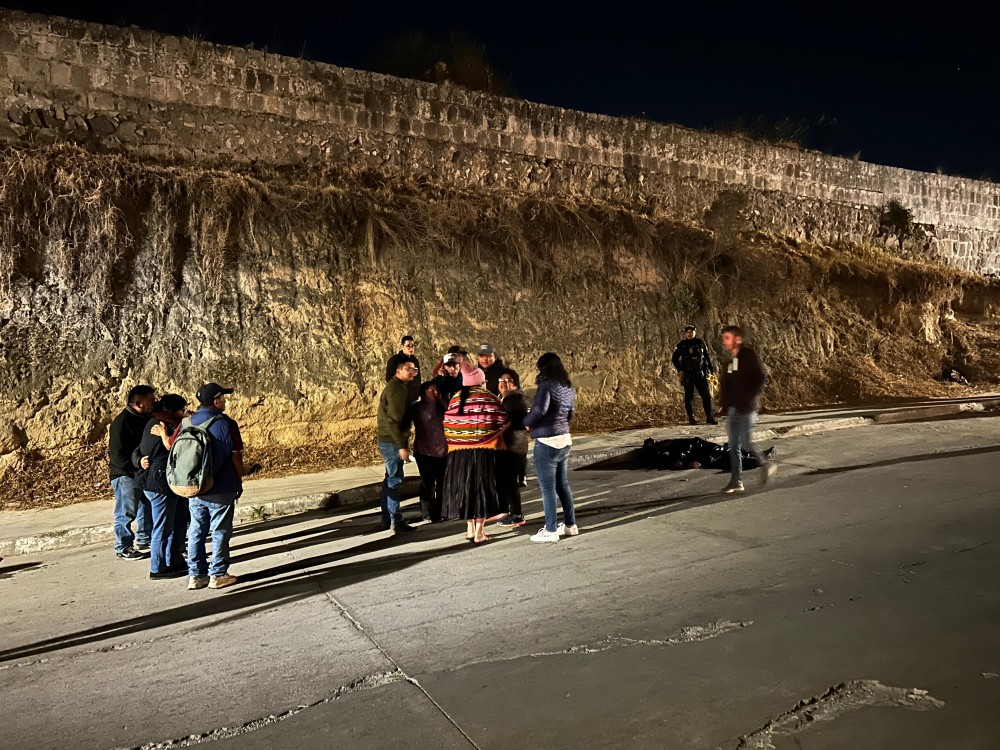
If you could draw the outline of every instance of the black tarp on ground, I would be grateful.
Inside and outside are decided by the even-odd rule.
[[[658,441],[648,438],[644,441],[640,455],[640,461],[644,467],[665,470],[675,470],[695,468],[707,468],[727,471],[731,468],[728,443],[721,445],[697,437],[693,438],[671,439]],[[758,468],[759,464],[754,456],[746,451],[742,451],[742,465],[745,470]],[[775,448],[771,447],[762,452],[765,458],[769,458]]]

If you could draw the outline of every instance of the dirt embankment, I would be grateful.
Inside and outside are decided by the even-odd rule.
[[[106,430],[130,386],[144,381],[191,397],[199,382],[213,380],[237,387],[231,411],[244,427],[249,459],[263,477],[374,461],[373,418],[385,361],[402,333],[415,335],[425,376],[447,345],[492,340],[505,360],[527,377],[538,354],[549,349],[562,354],[580,391],[580,430],[667,423],[681,416],[680,394],[668,359],[683,324],[692,320],[718,351],[718,328],[733,321],[743,326],[772,372],[765,405],[770,409],[957,393],[938,379],[944,366],[955,366],[979,385],[996,385],[1000,352],[993,339],[1000,285],[949,268],[900,258],[874,247],[816,245],[753,232],[735,210],[722,221],[708,211],[705,226],[681,225],[651,208],[450,189],[429,178],[399,184],[373,172],[209,168],[149,162],[64,148],[0,150],[0,496],[0,508],[34,507],[107,497]]]

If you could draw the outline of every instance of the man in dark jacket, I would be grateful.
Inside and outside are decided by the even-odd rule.
[[[707,424],[713,425],[718,423],[713,417],[711,393],[707,377],[716,371],[708,348],[704,341],[696,336],[696,326],[687,324],[684,329],[684,338],[678,344],[672,356],[672,363],[677,371],[684,388],[684,404],[689,424],[696,425],[697,421],[694,416],[693,407],[694,393],[696,389],[701,397]]]
[[[115,499],[114,522],[116,556],[125,560],[135,560],[144,558],[142,552],[134,548],[133,544],[143,550],[149,549],[152,524],[150,505],[141,489],[135,487],[133,479],[137,470],[132,461],[132,453],[139,446],[155,400],[155,389],[148,385],[137,385],[128,392],[126,408],[112,421],[109,432],[109,476]],[[136,530],[134,535],[130,526],[135,520]]]
[[[499,396],[499,389],[498,385],[499,379],[502,373],[506,368],[501,358],[496,356],[495,349],[491,343],[485,342],[479,346],[477,353],[478,362],[480,369],[482,369],[486,377],[486,388],[495,395]]]
[[[390,382],[394,377],[399,365],[406,362],[410,362],[416,367],[419,375],[420,364],[418,359],[415,355],[415,343],[412,336],[407,335],[402,337],[401,342],[401,350],[390,358],[387,364],[385,376],[385,382]],[[409,393],[411,402],[415,402],[419,395],[418,391],[420,380],[416,377],[408,383]]]
[[[461,363],[464,359],[459,352],[449,352],[444,355],[441,365],[441,372],[433,377],[433,382],[437,387],[441,399],[446,407],[452,397],[462,389]]]
[[[414,432],[413,453],[421,477],[420,496],[421,515],[423,520],[435,523],[441,521],[443,489],[448,450],[447,442],[444,435],[443,418],[446,407],[436,381],[423,382],[420,388],[420,400],[412,407]]]
[[[722,344],[732,357],[721,380],[720,397],[721,407],[727,416],[727,427],[732,479],[724,489],[724,493],[743,492],[741,449],[749,452],[755,456],[764,473],[762,478],[765,483],[774,475],[776,467],[754,448],[750,437],[757,417],[759,397],[767,381],[767,375],[757,353],[743,344],[744,332],[737,326],[726,326],[722,332]]]
[[[382,516],[382,527],[397,533],[415,530],[404,521],[400,505],[405,463],[409,460],[409,450],[410,429],[409,425],[410,407],[413,402],[409,395],[411,382],[418,376],[418,368],[410,361],[401,361],[392,380],[387,383],[380,396],[377,414],[377,438],[379,449],[385,465],[385,474],[381,496]]]
[[[528,438],[523,421],[529,410],[529,405],[524,394],[520,389],[520,380],[517,371],[508,368],[500,375],[499,384],[503,407],[510,417],[510,425],[504,435],[506,450],[497,452],[496,463],[497,488],[502,510],[506,510],[506,515],[497,522],[501,527],[516,527],[525,525],[520,493],[526,469],[526,459],[528,448]]]

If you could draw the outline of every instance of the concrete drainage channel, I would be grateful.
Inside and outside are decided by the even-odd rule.
[[[865,412],[848,417],[823,419],[813,422],[759,430],[753,434],[753,440],[758,443],[784,438],[858,427],[988,416],[1000,411],[1000,397],[962,402]],[[301,513],[324,512],[373,504],[378,502],[381,484],[373,483],[331,492],[316,493],[255,504],[251,501],[237,506],[236,523],[243,524],[261,521],[267,518]],[[109,524],[59,530],[33,536],[0,540],[0,557],[39,553],[94,544],[108,544],[114,541],[113,526]],[[571,469],[604,470],[620,470],[638,467],[641,448],[632,444],[609,449],[571,454],[569,464]],[[417,496],[419,489],[419,477],[408,477],[404,480],[403,495],[407,499]],[[705,438],[719,444],[726,442],[725,433]]]

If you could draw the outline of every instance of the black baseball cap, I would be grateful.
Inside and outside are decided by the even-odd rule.
[[[483,342],[480,346],[478,350],[478,355],[493,355],[495,351],[493,344],[488,342]]]
[[[234,388],[226,388],[216,383],[206,383],[199,388],[196,395],[199,402],[202,406],[211,406],[218,397],[234,393]]]
[[[689,324],[684,327],[684,332],[691,331],[696,331],[697,329],[695,325]]]

